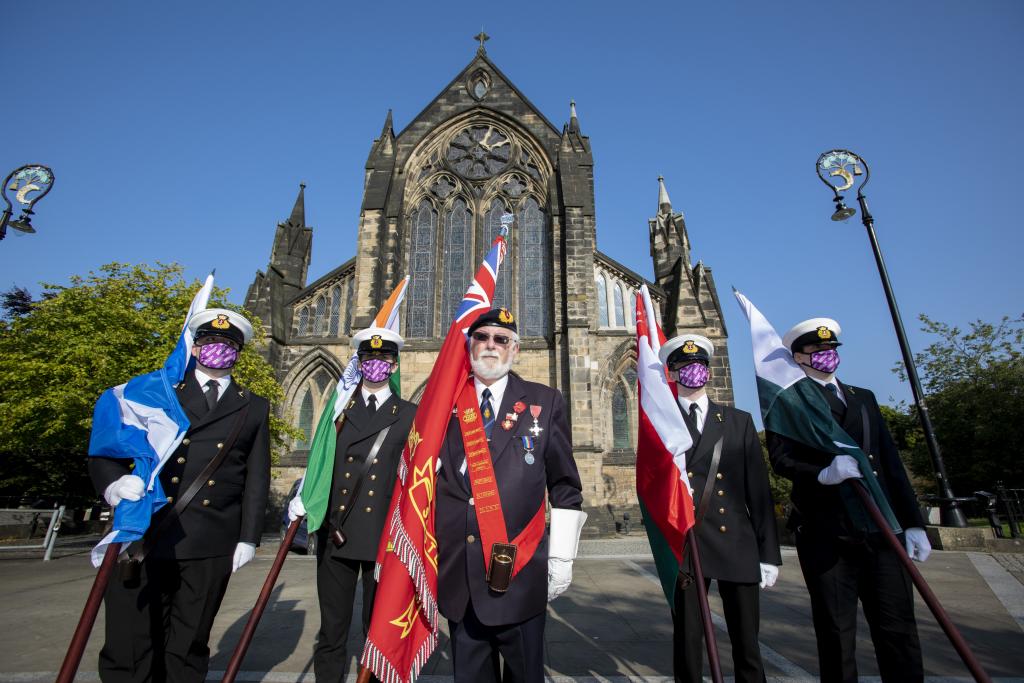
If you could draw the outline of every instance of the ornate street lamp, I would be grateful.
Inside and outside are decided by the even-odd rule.
[[[845,206],[842,193],[854,187],[856,177],[864,176],[857,190],[857,199],[887,300],[920,420],[925,436],[939,488],[939,495],[932,499],[939,503],[941,525],[949,527],[967,527],[967,521],[958,503],[973,499],[955,497],[949,483],[941,453],[929,415],[911,351],[906,336],[896,301],[874,230],[873,218],[869,211],[864,190],[870,178],[869,167],[861,157],[847,150],[835,149],[824,153],[817,160],[816,168],[818,176],[833,192],[836,209],[831,217],[832,221],[845,221],[857,213],[856,209]]]
[[[55,176],[49,167],[36,164],[29,164],[12,171],[3,182],[0,192],[6,205],[0,218],[0,240],[4,239],[8,227],[27,233],[34,233],[35,229],[31,226],[31,217],[34,213],[33,208],[52,188]],[[12,205],[8,192],[14,193],[14,198],[23,208],[17,220],[11,221]]]

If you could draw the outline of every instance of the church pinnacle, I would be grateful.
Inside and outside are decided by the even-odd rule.
[[[659,213],[666,214],[671,213],[671,202],[665,186],[663,176],[658,175],[659,188],[658,201]]]
[[[290,216],[289,222],[293,227],[300,228],[305,227],[304,198],[304,190],[306,186],[305,182],[300,182],[300,189]]]
[[[485,42],[490,39],[490,36],[485,33],[482,26],[480,33],[473,37],[473,38],[479,42],[479,46],[476,52],[481,55],[486,55]]]

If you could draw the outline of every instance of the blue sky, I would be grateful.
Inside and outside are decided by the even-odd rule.
[[[10,236],[0,244],[0,289],[65,281],[107,262],[181,262],[195,278],[214,268],[239,303],[256,270],[266,267],[275,224],[288,216],[300,180],[307,182],[307,221],[315,230],[310,282],[354,255],[365,158],[389,107],[400,130],[472,59],[481,25],[491,36],[488,55],[557,127],[567,120],[569,98],[575,98],[583,131],[593,142],[599,249],[641,274],[652,278],[646,222],[656,211],[657,175],[664,175],[675,208],[684,212],[696,258],[712,268],[725,310],[738,406],[757,412],[748,335],[729,286],[741,289],[781,331],[806,316],[833,315],[845,327],[841,379],[874,388],[882,402],[909,400],[909,390],[889,370],[900,355],[866,235],[858,220],[832,224],[830,194],[812,171],[818,154],[834,147],[852,148],[871,163],[870,204],[912,345],[918,350],[932,340],[916,331],[918,313],[956,324],[1021,313],[1020,159],[1024,157],[1024,77],[1024,4],[1017,2],[729,2],[535,3],[404,3],[359,7],[349,3],[208,3],[62,2],[21,5],[5,22],[6,99],[0,165],[5,173],[27,161],[53,166],[57,184],[37,209],[35,236]]]

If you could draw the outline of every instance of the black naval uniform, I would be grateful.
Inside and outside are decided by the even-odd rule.
[[[483,552],[470,484],[460,471],[466,456],[458,418],[452,417],[440,453],[441,469],[437,479],[436,530],[439,548],[438,600],[441,613],[449,620],[455,680],[466,683],[540,681],[544,678],[543,634],[548,585],[548,538],[546,533],[528,564],[515,577],[506,593],[491,592],[486,582]],[[515,538],[536,514],[547,491],[551,508],[582,509],[581,483],[573,455],[564,401],[559,391],[541,384],[528,382],[510,372],[491,435],[490,451],[509,539]],[[542,430],[536,440],[532,463],[528,463],[521,436],[532,436],[533,419],[529,411],[530,404],[542,407],[538,422]],[[505,430],[500,423],[518,401],[527,406],[511,430]],[[498,652],[505,661],[504,672],[499,671]]]
[[[184,491],[215,457],[248,405],[243,425],[225,459],[175,522],[154,538],[137,582],[124,582],[115,572],[105,594],[106,613],[105,642],[99,657],[99,672],[104,683],[145,681],[200,682],[207,677],[210,630],[229,581],[236,544],[243,542],[259,545],[267,502],[270,474],[269,427],[269,402],[231,381],[211,411],[194,372],[190,371],[175,392],[191,424],[185,438],[161,471],[160,479],[169,503],[154,516],[149,530],[157,529],[179,493]],[[131,461],[93,456],[88,465],[95,488],[102,496],[108,485],[129,472]]]
[[[400,459],[416,410],[416,405],[393,394],[372,412],[364,401],[361,387],[339,420],[334,469],[328,513],[317,537],[317,581],[321,623],[314,651],[314,670],[317,683],[338,683],[344,680],[348,657],[346,648],[358,580],[362,572],[363,599],[362,620],[364,636],[369,627],[376,584],[373,576],[379,541],[385,524]],[[347,542],[338,548],[331,540],[331,531],[351,507],[342,529]],[[366,460],[379,433],[387,427],[391,427],[372,463]],[[355,483],[362,480],[354,500]]]
[[[704,515],[696,528],[702,570],[707,584],[716,578],[723,605],[733,656],[734,673],[737,682],[757,683],[765,680],[758,642],[760,564],[782,565],[772,499],[761,447],[750,413],[709,402],[703,428],[694,435],[694,445],[687,453],[687,472],[696,507],[700,511],[716,443],[722,439],[721,455]],[[676,584],[674,613],[674,668],[676,681],[697,682],[702,680],[703,654],[703,630],[696,588]],[[684,576],[693,568],[687,560]]]
[[[865,533],[850,520],[840,495],[840,485],[821,485],[817,479],[819,472],[830,464],[835,455],[821,452],[768,431],[767,442],[774,471],[792,480],[792,512],[788,524],[795,532],[798,555],[810,596],[818,650],[820,674],[822,681],[857,681],[855,648],[858,596],[870,629],[882,680],[904,683],[923,680],[921,652],[913,611],[913,590],[911,580],[896,555],[880,533]],[[847,404],[818,383],[829,404],[834,418],[867,455],[897,519],[903,529],[926,526],[914,493],[872,391],[836,382]],[[866,438],[861,406],[866,409],[870,436]]]

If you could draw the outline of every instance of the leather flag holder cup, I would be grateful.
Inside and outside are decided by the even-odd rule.
[[[487,568],[486,579],[490,590],[500,593],[506,592],[511,584],[517,551],[517,545],[510,543],[494,543],[491,547],[490,561]]]

